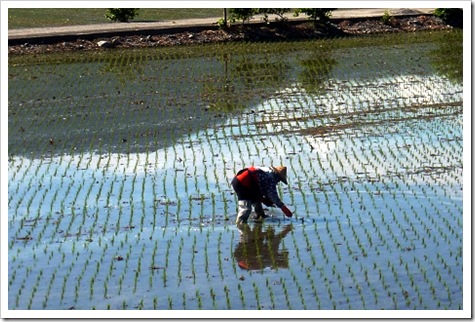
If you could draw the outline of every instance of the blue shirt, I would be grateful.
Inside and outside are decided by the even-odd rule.
[[[280,177],[273,171],[267,167],[254,167],[260,171],[255,172],[257,173],[259,188],[261,193],[274,204],[280,208],[285,205],[284,204],[279,197],[277,191],[276,186],[280,181]]]

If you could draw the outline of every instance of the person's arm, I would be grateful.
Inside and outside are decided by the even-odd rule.
[[[292,212],[280,199],[278,194],[277,193],[276,183],[266,175],[266,179],[263,180],[266,184],[265,188],[263,192],[265,198],[269,200],[282,210],[284,214],[288,217],[292,217]]]
[[[262,195],[267,199],[269,200],[278,207],[280,208],[284,206],[284,204],[279,197],[277,192],[276,185],[276,184],[272,178],[264,172],[258,172],[258,177],[260,190]]]
[[[269,200],[278,207],[282,210],[287,217],[292,217],[292,213],[285,205],[281,200],[278,195],[276,187],[276,182],[270,177],[265,173],[258,173],[259,184],[261,192],[265,198]]]

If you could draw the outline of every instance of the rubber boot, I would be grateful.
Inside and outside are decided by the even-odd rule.
[[[237,217],[236,222],[237,225],[242,224],[246,224],[252,210],[252,206],[251,201],[245,200],[239,200],[238,203],[238,213]]]
[[[256,215],[254,219],[258,220],[262,220],[268,217],[265,213],[263,209],[262,204],[261,202],[256,202],[251,205],[254,207],[254,208]]]

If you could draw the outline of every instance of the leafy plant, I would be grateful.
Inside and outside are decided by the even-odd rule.
[[[389,10],[386,9],[384,12],[382,17],[381,18],[381,19],[383,23],[388,25],[389,24],[392,17],[389,11]]]
[[[256,10],[258,14],[263,14],[264,16],[263,20],[267,23],[269,22],[268,17],[271,14],[276,15],[279,17],[280,21],[285,21],[286,19],[284,16],[284,14],[289,12],[293,9],[287,8],[260,8]]]
[[[325,24],[329,22],[329,19],[331,15],[331,12],[336,9],[322,8],[298,8],[300,9],[295,9],[294,14],[294,16],[299,16],[300,14],[304,14],[308,16],[310,20],[312,20],[314,24],[315,28],[319,23]]]
[[[107,9],[105,16],[108,19],[114,22],[127,22],[132,19],[134,19],[138,14],[138,10],[140,9],[134,8],[109,8],[111,9]]]
[[[229,11],[230,17],[230,21],[233,22],[238,21],[242,21],[243,26],[245,22],[250,20],[258,11],[258,9],[244,8],[230,8]]]

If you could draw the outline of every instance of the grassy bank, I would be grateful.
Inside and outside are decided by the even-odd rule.
[[[30,8],[18,8],[14,9],[9,9],[8,16],[8,29],[57,26],[96,24],[110,22],[105,18],[106,8]],[[183,8],[179,9],[171,8],[148,8],[139,10],[139,14],[133,21],[137,22],[142,21],[156,21],[197,18],[220,17],[222,14],[222,9],[218,8]]]

